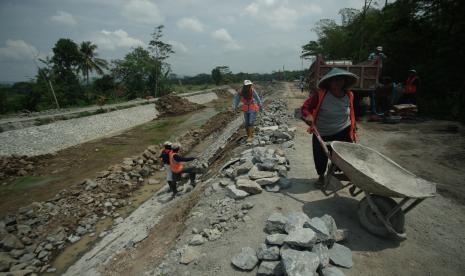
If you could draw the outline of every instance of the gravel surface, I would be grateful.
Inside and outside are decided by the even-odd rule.
[[[157,117],[158,113],[155,109],[154,103],[121,110],[80,118],[67,120],[40,126],[27,128],[0,133],[0,155],[9,155],[13,154],[26,155],[38,155],[56,152],[62,149],[124,130],[149,121]]]

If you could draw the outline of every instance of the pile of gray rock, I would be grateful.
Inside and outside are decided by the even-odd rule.
[[[277,192],[288,187],[289,183],[287,179],[287,173],[290,168],[288,159],[286,158],[283,150],[270,147],[257,147],[243,151],[240,157],[233,159],[223,166],[221,173],[235,182],[226,187],[227,195],[234,199],[241,199],[253,194],[258,194],[264,190],[271,192]]]
[[[256,250],[249,247],[242,248],[240,253],[234,256],[231,261],[234,266],[240,270],[250,271],[258,266],[258,270],[257,275],[285,275],[292,276],[303,275],[310,276],[315,275],[330,276],[339,276],[345,274],[336,267],[351,268],[353,265],[352,254],[350,249],[338,243],[347,238],[347,231],[338,229],[334,220],[331,216],[327,215],[320,217],[309,218],[305,213],[299,212],[294,212],[285,216],[280,213],[272,213],[266,222],[265,231],[269,234],[266,238],[266,241]]]
[[[269,105],[266,105],[258,120],[259,129],[254,139],[253,144],[255,146],[260,146],[274,144],[283,144],[284,149],[285,148],[294,146],[292,141],[294,137],[295,128],[289,128],[288,121],[287,109],[287,105],[285,101],[281,99],[272,101]]]
[[[258,124],[264,127],[269,126],[273,126],[277,125],[279,126],[283,125],[287,125],[288,122],[287,105],[286,101],[283,99],[276,99],[267,104],[266,104],[262,110],[258,119]]]
[[[67,189],[62,190],[53,198],[45,202],[35,202],[19,209],[17,213],[7,215],[0,220],[0,272],[10,272],[21,273],[26,271],[43,273],[47,271],[53,272],[54,268],[50,267],[49,263],[57,253],[69,244],[77,242],[85,235],[95,236],[95,225],[98,221],[110,218],[116,225],[124,220],[117,210],[132,203],[125,198],[130,196],[132,191],[140,187],[143,183],[152,184],[159,183],[154,179],[149,179],[150,175],[161,168],[158,159],[159,147],[151,146],[142,154],[133,158],[127,158],[120,164],[112,166],[107,170],[100,172],[98,177],[93,180],[88,179]],[[99,235],[102,237],[109,232],[103,232]]]

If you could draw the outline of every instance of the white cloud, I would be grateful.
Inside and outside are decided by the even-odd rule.
[[[183,53],[189,52],[188,51],[188,49],[182,42],[171,40],[167,42],[169,43],[167,44],[171,44],[173,47],[176,53],[182,52]]]
[[[303,17],[304,16],[310,14],[308,13],[315,14],[320,14],[323,12],[322,8],[318,5],[312,3],[310,4],[305,5],[300,9],[299,10]]]
[[[256,0],[244,8],[245,13],[256,20],[266,24],[276,29],[286,30],[290,30],[295,28],[299,19],[310,14],[317,14],[322,13],[321,7],[315,4],[292,5],[292,8],[287,0]]]
[[[226,29],[222,28],[212,32],[211,35],[215,40],[220,41],[223,45],[225,49],[230,50],[238,50],[242,48],[231,36]]]
[[[196,32],[203,32],[204,30],[204,26],[202,22],[201,22],[197,19],[192,17],[188,18],[187,17],[179,20],[178,19],[177,25],[179,28]]]
[[[164,21],[164,17],[161,13],[158,7],[154,2],[147,0],[130,0],[123,6],[122,15],[131,20],[135,22],[147,24],[159,24]]]
[[[66,12],[62,11],[56,11],[58,12],[54,15],[50,17],[50,20],[54,22],[71,26],[75,26],[77,23],[76,19],[70,14]]]
[[[236,22],[236,18],[234,16],[230,15],[225,15],[227,16],[219,16],[218,19],[220,21],[223,23],[227,24],[231,24]]]
[[[22,40],[14,40],[8,39],[5,44],[6,46],[0,48],[0,60],[10,60],[14,61],[31,60],[37,57],[39,52],[35,47],[29,44]]]
[[[100,48],[108,50],[114,50],[118,48],[128,48],[146,45],[140,40],[136,38],[129,36],[127,32],[121,29],[113,31],[102,30],[101,32],[94,34],[92,39],[98,46]]]

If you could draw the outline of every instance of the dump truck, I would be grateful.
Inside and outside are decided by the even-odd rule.
[[[381,72],[381,64],[380,57],[374,60],[365,61],[354,65],[351,60],[345,60],[325,61],[321,55],[317,55],[309,70],[309,74],[307,78],[307,83],[310,93],[310,94],[315,93],[319,90],[317,85],[320,79],[333,68],[339,68],[353,73],[359,77],[356,84],[351,89],[354,93],[354,104],[356,112],[356,115],[363,115],[364,112],[361,103],[364,97],[373,97],[374,92],[379,86],[379,79]]]

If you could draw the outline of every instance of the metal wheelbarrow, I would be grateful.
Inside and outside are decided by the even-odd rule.
[[[359,203],[358,214],[361,225],[370,232],[376,235],[385,237],[394,236],[403,239],[407,238],[404,227],[406,214],[427,198],[435,196],[436,190],[436,184],[418,177],[377,151],[359,144],[335,141],[331,142],[324,142],[317,129],[313,127],[312,131],[316,136],[329,160],[327,172],[325,176],[325,182],[322,188],[323,193],[328,196],[348,187],[351,195],[355,197],[363,192],[365,196]],[[332,191],[328,191],[329,186],[333,186]],[[400,199],[398,203],[392,198]],[[329,185],[335,183],[339,185]]]

